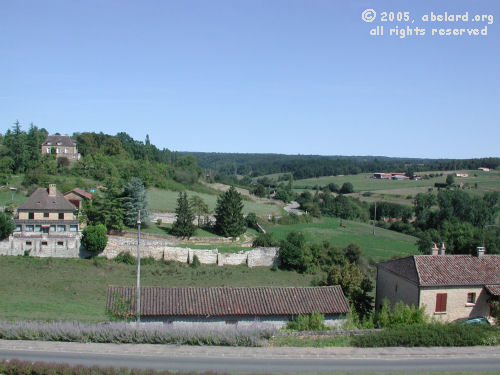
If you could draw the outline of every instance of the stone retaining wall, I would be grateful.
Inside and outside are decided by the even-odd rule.
[[[270,266],[278,264],[278,248],[265,248],[261,247],[246,251],[241,251],[237,253],[221,253],[216,249],[195,249],[170,246],[165,243],[165,241],[148,239],[141,242],[141,257],[151,257],[155,259],[161,259],[192,263],[195,254],[202,264],[233,265],[246,264],[250,267],[261,266]],[[108,243],[102,255],[109,259],[116,257],[120,252],[128,252],[135,257],[137,248],[137,239],[133,238],[118,236],[108,236]]]

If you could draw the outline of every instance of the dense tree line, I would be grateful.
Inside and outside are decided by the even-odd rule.
[[[53,180],[55,176],[75,176],[83,178],[89,178],[103,182],[109,180],[119,181],[126,183],[133,177],[139,178],[145,185],[176,190],[182,190],[184,186],[196,183],[202,174],[202,170],[197,164],[196,158],[191,155],[180,155],[167,149],[160,150],[152,144],[148,135],[144,142],[135,140],[127,134],[122,132],[114,136],[101,133],[86,132],[73,134],[72,138],[77,142],[78,151],[82,156],[79,161],[71,162],[64,158],[56,158],[55,154],[41,154],[41,146],[49,133],[44,129],[40,129],[31,124],[27,132],[23,130],[20,123],[16,122],[12,128],[7,130],[4,135],[0,137],[0,176],[4,181],[8,179],[10,175],[24,173],[24,186],[37,185],[46,185]]]
[[[292,173],[294,179],[314,178],[323,176],[355,174],[366,172],[404,172],[410,175],[419,171],[434,171],[464,169],[476,169],[480,167],[497,168],[500,164],[500,158],[462,159],[463,160],[437,159],[400,158],[394,158],[375,156],[330,156],[308,155],[258,154],[211,153],[194,152],[199,165],[206,170],[211,170],[216,174],[223,176],[248,175],[254,177],[276,173]]]

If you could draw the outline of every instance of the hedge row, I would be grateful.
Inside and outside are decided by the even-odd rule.
[[[353,337],[352,344],[357,347],[392,347],[396,346],[411,347],[454,346],[496,345],[500,345],[500,329],[492,326],[462,325],[452,323],[448,324],[433,323],[429,324],[387,328],[382,331]]]
[[[179,372],[163,371],[147,370],[131,369],[107,367],[106,368],[94,366],[90,367],[80,365],[76,366],[71,366],[67,364],[62,364],[39,362],[21,361],[17,360],[5,361],[0,361],[0,374],[5,375],[86,375],[204,375],[216,375],[224,373],[206,372],[201,374],[197,372]]]
[[[251,326],[242,328],[236,327],[192,327],[178,328],[160,324],[147,324],[136,326],[135,324],[127,323],[87,324],[73,322],[28,322],[22,321],[11,323],[0,321],[0,339],[15,340],[32,340],[78,342],[154,344],[201,345],[248,346],[260,346],[261,340],[270,338],[276,330],[268,325],[256,323]]]

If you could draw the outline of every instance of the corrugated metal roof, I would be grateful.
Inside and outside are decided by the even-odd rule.
[[[235,288],[225,287],[141,287],[141,316],[227,316],[258,315],[262,316],[308,314],[315,312],[326,314],[346,314],[349,310],[349,305],[340,286],[328,286],[324,287],[239,287]],[[131,311],[135,311],[136,299],[136,287],[110,286],[108,290],[107,305],[108,310],[114,305],[115,298],[131,299]]]

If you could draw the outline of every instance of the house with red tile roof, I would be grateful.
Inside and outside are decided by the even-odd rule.
[[[439,249],[435,245],[430,255],[417,255],[377,263],[376,308],[380,308],[384,298],[388,299],[392,306],[400,300],[406,304],[420,307],[425,306],[425,310],[429,316],[448,321],[477,316],[491,316],[490,302],[500,298],[500,255],[490,255],[484,254],[484,248],[478,248],[478,256],[466,255],[446,255],[444,245]]]
[[[340,286],[326,286],[324,287],[170,287],[141,287],[141,321],[150,322],[161,322],[178,326],[187,325],[191,326],[199,324],[217,326],[229,325],[246,326],[259,322],[273,325],[278,328],[283,327],[293,316],[318,312],[325,315],[325,324],[331,326],[339,326],[345,321],[345,317],[350,308]],[[128,301],[129,312],[133,314],[136,310],[136,288],[131,286],[109,286],[107,300],[107,310],[113,310],[122,301]]]
[[[75,188],[75,189],[69,191],[65,193],[64,192],[64,197],[70,202],[79,210],[81,210],[82,206],[82,202],[85,200],[92,200],[93,195],[90,193],[84,190],[79,188]]]

